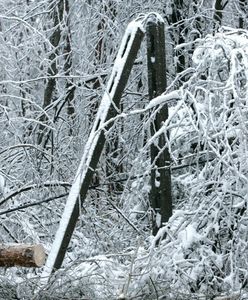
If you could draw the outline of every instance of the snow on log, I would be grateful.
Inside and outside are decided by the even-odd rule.
[[[0,245],[0,267],[11,267],[15,266],[30,267],[40,267],[44,265],[46,256],[45,253],[44,247],[40,244],[36,245],[16,244],[18,245]]]

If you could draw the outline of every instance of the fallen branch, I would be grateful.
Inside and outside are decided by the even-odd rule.
[[[0,245],[0,267],[12,267],[16,266],[29,267],[39,267],[43,266],[45,262],[46,256],[44,248],[41,244],[35,245],[15,244],[17,245]]]

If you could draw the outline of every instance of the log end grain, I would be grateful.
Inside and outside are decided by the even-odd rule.
[[[40,267],[44,265],[46,258],[45,250],[43,246],[41,244],[33,245],[19,244],[15,244],[17,245],[0,245],[0,267],[12,267],[16,266],[29,267]]]

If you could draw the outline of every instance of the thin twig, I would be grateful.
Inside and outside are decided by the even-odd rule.
[[[4,204],[5,202],[21,193],[28,191],[35,188],[39,188],[55,186],[62,186],[66,188],[71,187],[71,184],[67,182],[58,182],[54,181],[56,182],[47,182],[40,184],[42,185],[37,184],[33,184],[26,186],[23,187],[15,191],[8,195],[3,199],[0,202],[0,206]]]
[[[68,195],[68,193],[63,193],[65,194],[62,194],[58,196],[51,197],[37,202],[25,204],[17,207],[0,212],[0,215],[2,215],[12,212],[24,209],[30,207],[42,204],[43,203],[47,203],[56,199],[58,199],[64,197]]]

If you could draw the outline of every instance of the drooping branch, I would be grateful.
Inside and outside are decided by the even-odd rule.
[[[43,203],[47,203],[53,201],[57,199],[62,198],[68,195],[68,193],[65,193],[57,196],[55,196],[45,199],[35,202],[31,203],[23,204],[17,207],[11,208],[7,210],[3,211],[0,211],[0,215],[4,215],[13,212],[23,210],[27,208],[43,204]]]
[[[49,187],[62,186],[65,188],[67,188],[71,187],[71,184],[67,182],[46,182],[48,183],[44,183],[41,185],[33,184],[22,187],[19,189],[11,193],[4,198],[0,201],[0,206],[2,205],[10,199],[24,192],[37,188]]]

